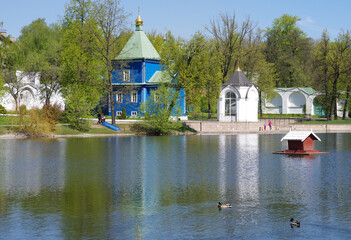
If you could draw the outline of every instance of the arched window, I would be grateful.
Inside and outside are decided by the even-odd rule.
[[[236,114],[236,95],[232,92],[227,92],[225,96],[225,115],[228,116],[235,116]]]

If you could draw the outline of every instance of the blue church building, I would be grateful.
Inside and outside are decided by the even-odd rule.
[[[166,71],[162,69],[162,64],[160,64],[160,56],[146,35],[143,30],[143,22],[139,14],[135,22],[136,22],[136,27],[133,34],[117,57],[113,61],[114,65],[113,82],[115,113],[116,117],[121,116],[123,107],[126,109],[127,116],[132,117],[142,117],[143,115],[139,109],[140,105],[146,101],[151,95],[151,91],[155,90],[162,83],[174,81],[170,75]],[[186,118],[185,98],[185,94],[184,90],[181,90],[178,100],[178,108],[182,109],[180,118]]]

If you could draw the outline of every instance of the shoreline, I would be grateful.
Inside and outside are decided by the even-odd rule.
[[[36,137],[32,137],[25,134],[17,133],[9,133],[11,134],[6,134],[0,135],[0,140],[3,139],[45,139],[64,138],[72,138],[76,137],[79,138],[98,137],[117,137],[122,136],[120,137],[127,136],[139,136],[139,135],[130,133],[126,133],[106,134],[90,134],[86,133],[80,134],[75,134],[59,135],[55,135],[55,134],[47,136]]]
[[[67,138],[81,138],[104,137],[118,137],[141,136],[149,136],[144,134],[128,133],[104,134],[90,134],[86,133],[80,134],[55,135],[55,134],[48,136],[36,137],[32,137],[24,134],[18,133],[11,133],[7,134],[0,135],[0,140],[3,139],[7,140],[14,139],[44,139]],[[256,131],[244,131],[246,130],[229,132],[228,131],[220,132],[200,132],[172,133],[167,136],[186,135],[228,135],[251,134],[267,135],[276,134],[285,134],[288,132],[285,128],[280,130],[276,130]],[[340,130],[326,131],[316,130],[312,132],[319,133],[351,133],[351,131],[343,129],[345,130]],[[305,129],[307,131],[311,129]]]

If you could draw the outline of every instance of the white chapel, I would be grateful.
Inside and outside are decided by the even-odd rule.
[[[258,122],[258,101],[259,97],[257,88],[252,84],[250,82],[241,70],[238,68],[234,72],[229,78],[228,81],[223,84],[218,101],[217,110],[218,114],[217,117],[218,121],[223,122]]]

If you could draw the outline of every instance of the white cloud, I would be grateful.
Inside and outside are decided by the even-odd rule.
[[[302,19],[298,22],[298,24],[304,27],[314,27],[312,26],[316,23],[315,22],[312,18],[313,17],[307,16],[306,18]]]

